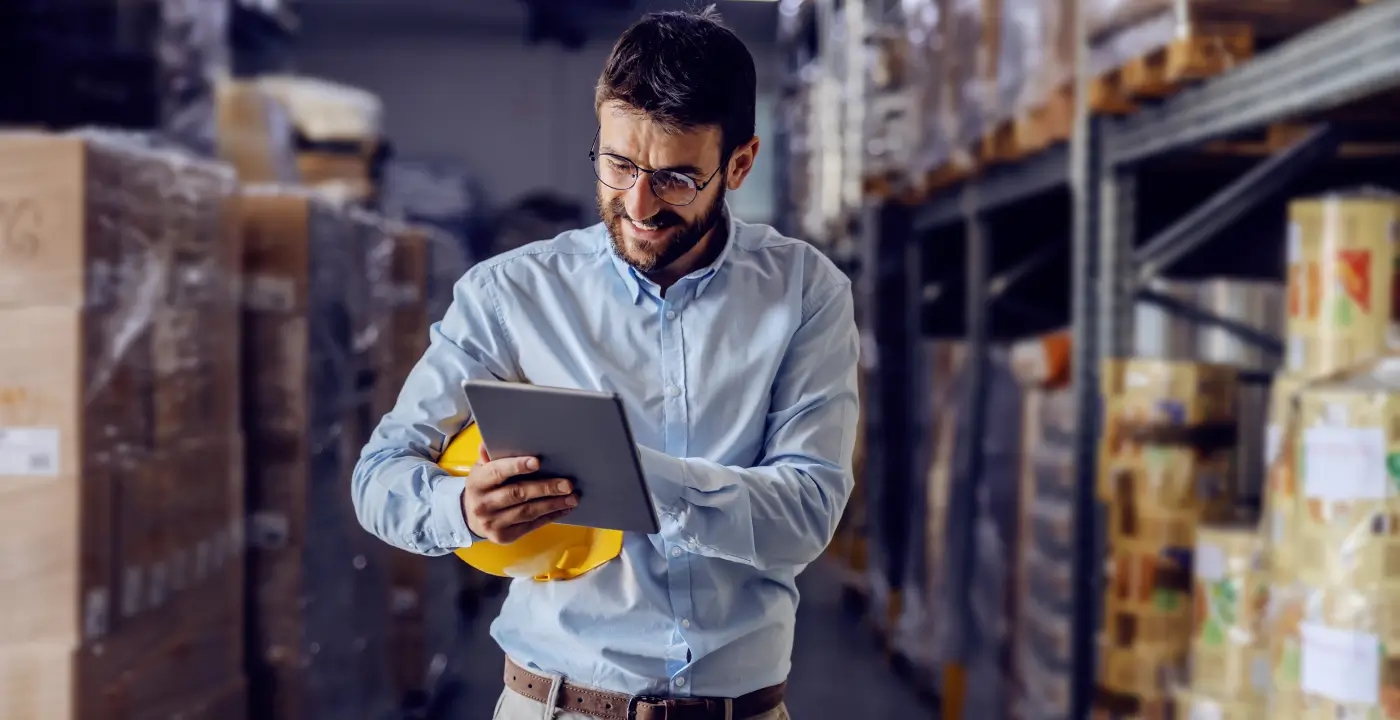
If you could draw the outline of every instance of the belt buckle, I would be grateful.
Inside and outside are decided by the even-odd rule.
[[[630,697],[626,710],[626,720],[636,720],[636,716],[637,706],[643,703],[664,708],[666,708],[666,715],[669,715],[668,699],[659,696],[639,695]]]

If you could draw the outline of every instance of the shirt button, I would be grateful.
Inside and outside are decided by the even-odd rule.
[[[682,619],[681,624],[683,628],[688,629],[691,627],[691,623],[689,619]]]
[[[679,547],[673,547],[671,550],[671,557],[679,558],[682,554],[682,549]]]
[[[684,687],[686,683],[685,677],[681,677],[676,679],[676,685],[679,687]]]
[[[681,393],[681,389],[676,386],[671,386],[667,388],[667,394],[671,397],[679,397]]]
[[[666,320],[675,320],[678,314],[674,311],[668,311],[666,314]]]

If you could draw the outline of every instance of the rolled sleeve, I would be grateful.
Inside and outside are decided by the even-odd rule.
[[[443,319],[430,330],[431,344],[409,375],[393,409],[382,418],[362,452],[352,477],[351,494],[361,526],[391,545],[424,555],[442,555],[480,540],[469,532],[460,502],[466,480],[446,474],[435,464],[446,446],[472,419],[463,384],[469,379],[516,379],[519,374],[509,340],[502,326],[489,288],[490,274],[484,269],[470,272],[456,284],[454,302]]]
[[[474,537],[467,525],[463,511],[461,498],[465,488],[465,478],[447,475],[435,480],[431,498],[432,509],[429,524],[435,545],[442,548],[451,549],[470,547]]]

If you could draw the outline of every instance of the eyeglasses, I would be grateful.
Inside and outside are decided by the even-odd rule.
[[[648,174],[651,188],[654,194],[665,203],[675,206],[685,206],[693,202],[704,189],[710,185],[724,164],[723,162],[705,181],[699,181],[688,175],[676,171],[663,169],[657,170],[642,168],[630,159],[610,153],[599,153],[596,148],[598,140],[596,136],[589,154],[596,177],[607,187],[620,191],[630,190],[635,185],[639,175],[643,173]]]

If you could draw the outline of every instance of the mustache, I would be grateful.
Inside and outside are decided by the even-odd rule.
[[[636,219],[627,214],[625,207],[620,200],[614,200],[609,205],[609,210],[611,214],[620,219],[630,220],[653,230],[660,230],[675,226],[684,225],[684,220],[677,214],[668,210],[659,211],[647,219]]]

